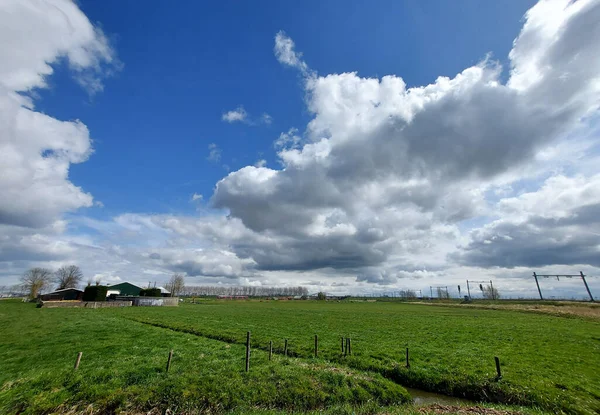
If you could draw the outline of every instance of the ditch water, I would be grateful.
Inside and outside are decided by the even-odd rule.
[[[418,405],[425,405],[434,404],[449,405],[472,404],[472,402],[468,400],[460,398],[424,391],[422,390],[405,387],[413,399],[413,402]]]

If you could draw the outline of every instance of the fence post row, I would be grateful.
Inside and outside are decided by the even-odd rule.
[[[285,339],[284,344],[284,356],[287,356],[288,346],[288,339]]]
[[[407,346],[406,351],[406,368],[408,369],[410,368],[409,357],[409,349]]]
[[[315,335],[314,338],[314,357],[317,358],[318,356],[318,335]]]
[[[272,359],[272,345],[273,343],[271,339],[269,342],[269,361],[273,360]]]

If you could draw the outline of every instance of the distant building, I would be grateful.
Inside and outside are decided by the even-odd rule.
[[[157,287],[156,288],[160,289],[162,298],[163,297],[170,297],[171,295],[170,291],[161,286]]]
[[[75,288],[68,288],[64,289],[58,290],[48,293],[39,296],[40,299],[44,301],[64,301],[68,300],[75,301],[81,301],[83,297],[83,291]]]
[[[121,296],[139,296],[140,291],[144,288],[128,282],[123,282],[121,283],[108,286],[107,295],[115,294]]]

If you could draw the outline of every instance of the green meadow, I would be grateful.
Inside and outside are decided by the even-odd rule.
[[[404,386],[463,398],[486,408],[506,408],[527,413],[600,413],[600,322],[595,318],[550,315],[520,311],[384,302],[256,301],[211,301],[173,307],[100,309],[37,309],[34,304],[0,300],[0,414],[100,413],[277,413],[322,411],[330,413],[427,413],[427,409],[414,406]],[[250,371],[245,371],[246,332],[251,331]],[[351,338],[352,355],[342,352],[342,338]],[[500,358],[502,377],[497,379],[494,357]],[[78,371],[72,367],[79,351],[84,352]],[[169,350],[174,350],[170,371],[165,371]],[[315,334],[318,338],[318,357],[314,356]],[[288,342],[287,357],[283,351],[286,338]],[[405,367],[408,347],[410,368]],[[270,341],[274,352],[269,361]]]

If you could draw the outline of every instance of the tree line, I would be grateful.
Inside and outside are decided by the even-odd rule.
[[[31,268],[22,275],[20,279],[20,285],[22,290],[28,294],[29,298],[34,299],[41,293],[49,288],[52,284],[56,284],[56,290],[71,288],[77,288],[83,279],[83,274],[80,268],[75,265],[61,266],[56,272],[46,268]]]
[[[299,296],[308,295],[308,289],[300,286],[294,287],[277,287],[255,286],[185,286],[179,293],[180,295],[187,296],[216,296],[220,295],[231,296],[268,297],[273,296]]]

